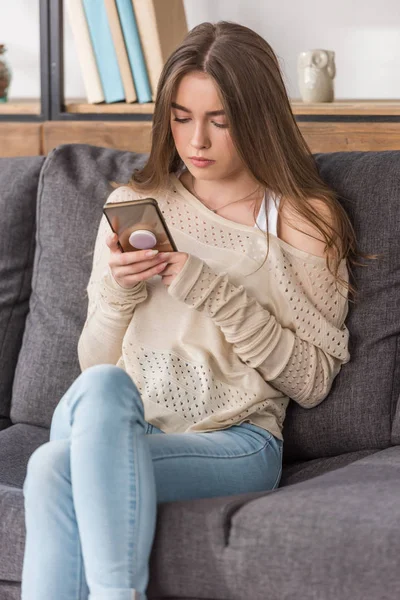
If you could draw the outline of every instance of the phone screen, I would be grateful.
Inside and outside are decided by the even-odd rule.
[[[153,241],[149,247],[159,250],[160,252],[177,251],[177,248],[169,231],[167,225],[155,199],[151,198],[140,199],[124,202],[105,204],[103,210],[113,231],[117,234],[120,247],[123,251],[134,251],[139,249],[133,246],[129,241],[132,233],[140,230],[147,232],[151,232]]]

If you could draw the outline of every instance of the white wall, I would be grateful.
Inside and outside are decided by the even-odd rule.
[[[9,91],[9,98],[36,98],[40,96],[40,75],[39,22],[39,0],[0,0],[0,43],[4,43],[8,49],[6,56],[10,62],[13,73],[13,77]]]
[[[400,5],[398,0],[306,0],[184,0],[189,29],[204,21],[229,20],[239,22],[255,30],[269,42],[279,58],[290,98],[299,98],[296,70],[297,55],[302,51],[317,47],[335,51],[337,74],[335,80],[335,98],[340,99],[393,99],[400,98]],[[0,43],[5,43],[9,49],[8,55],[13,67],[14,77],[10,91],[10,98],[24,97],[29,98],[38,96],[40,92],[39,57],[39,0],[0,0]],[[65,18],[65,84],[66,96],[72,98],[83,98],[85,94],[69,22]]]

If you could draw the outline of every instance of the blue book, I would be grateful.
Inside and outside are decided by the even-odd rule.
[[[135,85],[138,101],[139,103],[152,102],[152,97],[151,88],[143,53],[139,33],[132,3],[132,0],[116,0],[119,16],[130,65]]]
[[[108,21],[106,9],[103,0],[83,0],[84,9],[98,69],[106,103],[122,101],[125,99],[125,94],[119,68],[118,62]]]

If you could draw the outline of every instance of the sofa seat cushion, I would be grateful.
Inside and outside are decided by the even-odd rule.
[[[0,432],[0,485],[3,485],[22,489],[23,482],[25,478],[28,461],[32,453],[41,445],[49,440],[49,429],[27,424],[15,424]]]
[[[49,441],[49,429],[27,424],[15,424],[0,432],[0,484],[21,489],[25,478],[28,461],[32,453],[41,445]],[[330,458],[324,458],[284,465],[279,487],[285,487],[339,468],[362,458],[366,455],[376,452],[375,450],[348,453]]]
[[[204,589],[199,583],[202,577],[210,598],[229,597],[223,585],[213,581],[212,573],[224,583],[223,570],[225,566],[220,555],[213,572],[206,557],[212,557],[215,551],[221,552],[225,546],[228,532],[230,515],[244,504],[253,505],[254,499],[267,499],[273,491],[199,500],[158,504],[156,539],[152,554],[152,574],[155,582],[153,592],[155,596],[160,595],[181,598],[185,594],[196,599],[195,590]],[[0,433],[0,523],[0,581],[21,582],[25,538],[24,507],[22,488],[30,455],[41,445],[49,441],[49,429],[25,424],[15,424]],[[288,477],[284,468],[281,484],[295,492],[299,484],[294,481],[296,477],[317,477],[328,469],[336,469],[360,458],[360,452],[331,459],[312,460],[313,465],[301,464],[288,466]],[[174,565],[180,564],[183,555],[194,562],[188,566],[188,572],[193,574],[193,583],[181,569],[177,571]],[[244,535],[243,544],[251,539]],[[183,546],[180,551],[175,545]]]

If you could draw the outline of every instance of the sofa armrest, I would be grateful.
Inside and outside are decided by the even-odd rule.
[[[368,600],[400,597],[400,573],[398,569],[398,558],[400,551],[400,446],[393,446],[370,455],[345,466],[305,481],[276,490],[272,493],[244,504],[232,517],[227,552],[230,558],[229,570],[232,575],[232,589],[242,581],[249,581],[257,566],[261,566],[260,555],[269,572],[274,574],[274,588],[281,590],[279,595],[272,594],[269,598],[310,598]],[[242,560],[246,550],[246,561]]]
[[[344,466],[302,482],[271,491],[160,504],[158,510],[156,537],[151,556],[151,576],[148,591],[150,597],[195,597],[200,582],[204,597],[237,600],[250,597],[254,600],[293,598],[336,600],[381,600],[400,596],[400,577],[397,566],[400,546],[400,447],[391,447],[362,458]],[[176,572],[176,564],[181,572],[190,573],[183,590],[181,581]]]

